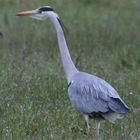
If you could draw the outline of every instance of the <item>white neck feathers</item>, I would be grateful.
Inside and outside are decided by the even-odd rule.
[[[65,39],[63,30],[56,16],[58,16],[54,13],[52,13],[49,17],[54,26],[56,30],[58,40],[59,48],[61,56],[61,58],[63,65],[64,70],[68,83],[70,82],[73,75],[78,72],[78,71],[75,66],[72,60],[68,49],[67,44]]]

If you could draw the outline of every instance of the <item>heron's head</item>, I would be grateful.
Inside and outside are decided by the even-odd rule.
[[[60,24],[64,32],[64,34],[69,32],[68,31],[64,24],[62,22],[57,14],[57,12],[56,14],[54,10],[52,10],[54,9],[49,6],[44,6],[39,8],[38,8],[34,10],[20,12],[15,15],[20,16],[28,16],[35,19],[40,20],[45,20],[49,18],[49,19],[53,19],[55,17]]]
[[[58,15],[54,12],[53,8],[52,8],[49,6],[44,6],[39,8],[38,8],[34,10],[26,11],[21,12],[17,13],[17,16],[27,16],[40,20],[44,20],[52,16],[53,15],[54,17],[55,15],[57,19],[58,17]]]

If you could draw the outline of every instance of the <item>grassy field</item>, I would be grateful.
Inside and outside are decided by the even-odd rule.
[[[103,140],[140,140],[140,55],[140,0],[119,0],[115,1],[109,0],[79,0],[73,1],[57,0],[59,1],[45,0],[28,0],[30,1],[20,0],[14,1],[8,0],[0,1],[0,35],[0,140],[84,140],[89,139],[80,132],[76,131],[73,132],[71,128],[75,125],[84,126],[84,121],[81,115],[71,106],[67,93],[67,85],[60,59],[60,58],[55,31],[52,25],[46,21],[42,22],[27,18],[21,18],[14,16],[18,11],[33,9],[45,5],[51,5],[59,14],[61,18],[69,30],[69,34],[67,36],[67,40],[73,60],[79,69],[101,77],[109,82],[117,90],[120,95],[127,103],[131,111],[127,117],[113,124],[106,122],[102,123],[100,134]],[[93,130],[93,134],[95,134],[95,121],[91,120],[90,124]]]

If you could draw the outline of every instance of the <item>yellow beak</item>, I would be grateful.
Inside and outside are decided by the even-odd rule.
[[[37,12],[36,10],[32,10],[30,11],[25,11],[17,13],[16,16],[32,16],[38,13]]]

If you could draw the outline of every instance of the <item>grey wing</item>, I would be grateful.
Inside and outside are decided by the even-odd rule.
[[[85,113],[100,112],[105,113],[110,111],[120,113],[125,113],[128,111],[128,107],[127,106],[121,99],[115,90],[105,81],[97,77],[95,77],[91,76],[91,80],[89,75],[87,75],[87,81],[85,75],[83,80],[80,76],[80,79],[74,79],[70,86],[68,90],[68,92],[72,105],[79,111]]]

